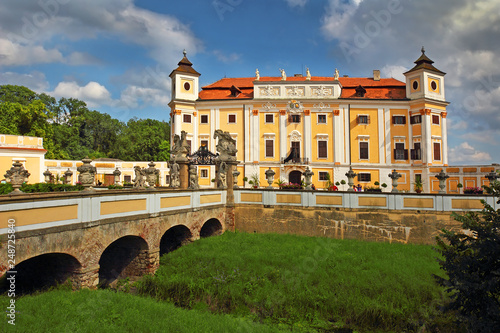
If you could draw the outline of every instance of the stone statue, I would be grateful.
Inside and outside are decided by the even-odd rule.
[[[260,80],[260,74],[258,69],[257,68],[255,74],[256,76],[255,80],[258,81]]]
[[[189,168],[189,189],[199,189],[198,179],[198,175],[197,168],[195,165],[190,165]]]
[[[306,68],[306,80],[310,80],[311,78],[311,74],[309,68]]]
[[[226,162],[222,161],[220,164],[219,168],[218,177],[218,188],[227,188],[227,170],[228,168]]]
[[[179,135],[175,134],[174,137],[174,143],[171,149],[172,160],[177,161],[187,161],[187,156],[190,152],[190,147],[186,139],[187,132],[183,131],[181,131],[181,135],[179,138]]]
[[[236,142],[231,136],[228,132],[224,132],[219,129],[214,132],[214,139],[218,139],[218,142],[216,146],[216,150],[219,154],[219,160],[224,161],[236,161],[236,155],[237,151],[236,146]]]
[[[176,188],[180,187],[180,183],[179,166],[174,160],[174,162],[170,167],[170,187],[175,188]]]
[[[334,76],[334,80],[338,80],[339,78],[339,72],[337,68],[335,70]]]
[[[287,77],[284,69],[280,69],[281,75],[281,80],[286,81]]]
[[[145,183],[146,181],[145,176],[145,172],[142,168],[138,166],[134,166],[135,179],[133,181],[133,188],[141,189],[145,189]]]

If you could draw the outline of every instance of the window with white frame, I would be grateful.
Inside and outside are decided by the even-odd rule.
[[[357,124],[361,124],[365,125],[369,124],[369,115],[358,115],[357,118]]]
[[[362,160],[368,160],[369,158],[369,142],[367,141],[363,141],[359,142],[359,159]]]
[[[236,122],[236,114],[228,114],[228,123],[231,124],[235,124]]]
[[[318,158],[322,159],[326,159],[328,157],[327,148],[327,141],[325,140],[318,140]]]
[[[327,181],[329,177],[329,173],[324,171],[320,171],[318,174],[318,177],[319,181]]]
[[[265,123],[268,124],[273,124],[274,122],[274,115],[272,114],[265,114]]]
[[[270,138],[266,139],[265,140],[265,157],[268,158],[273,158],[274,156],[274,139],[268,139]]]
[[[208,124],[209,120],[208,122],[209,116],[207,115],[201,115],[200,118],[200,123],[203,124]]]
[[[370,182],[371,180],[371,174],[369,173],[358,173],[357,176],[359,182]]]
[[[191,123],[191,115],[189,114],[184,114],[183,117],[183,122],[186,123]]]
[[[317,123],[320,124],[326,124],[327,122],[327,118],[326,114],[318,114],[317,117]]]
[[[406,116],[402,115],[396,115],[392,116],[392,124],[398,125],[402,125],[406,124]]]

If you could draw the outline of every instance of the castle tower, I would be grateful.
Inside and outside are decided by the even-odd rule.
[[[184,49],[183,56],[176,69],[170,73],[172,97],[169,106],[171,109],[171,142],[173,142],[173,136],[176,134],[180,135],[182,129],[189,133],[188,137],[188,141],[195,145],[197,140],[193,140],[193,136],[196,137],[197,133],[196,110],[195,103],[198,98],[199,90],[199,78],[200,74],[192,67],[192,63],[187,58],[187,53]],[[197,148],[192,145],[192,150]]]
[[[430,58],[425,55],[425,50],[422,46],[422,54],[415,62],[415,66],[404,74],[406,78],[406,95],[410,100],[410,119],[412,126],[412,137],[414,154],[414,165],[422,164],[424,166],[439,165],[448,166],[446,108],[449,103],[445,100],[444,78],[445,73],[434,67],[433,62]]]

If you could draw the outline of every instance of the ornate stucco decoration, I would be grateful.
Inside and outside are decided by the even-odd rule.
[[[260,95],[263,96],[279,96],[279,89],[280,88],[269,85],[268,85],[264,87],[260,87]]]
[[[318,86],[320,87],[312,88],[312,92],[313,96],[318,97],[327,97],[333,95],[333,89],[332,87]]]
[[[293,97],[299,97],[304,96],[305,92],[305,91],[304,87],[294,86],[293,86],[286,89],[287,93],[288,96]]]
[[[301,134],[297,130],[293,130],[289,135],[291,143],[292,142],[301,142],[302,140]]]
[[[326,104],[326,103],[321,102],[318,104],[314,104],[313,107],[318,109],[322,109],[321,110],[326,108],[330,108],[330,104]]]
[[[287,107],[287,112],[290,113],[295,114],[303,112],[303,106],[301,102],[294,100],[292,100],[288,102]]]
[[[272,102],[268,102],[264,104],[262,104],[262,108],[269,110],[274,109],[276,108],[276,104],[270,103]]]

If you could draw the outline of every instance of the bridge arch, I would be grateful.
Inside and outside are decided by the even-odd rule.
[[[139,236],[127,235],[116,240],[107,246],[100,256],[99,265],[99,286],[106,287],[118,280],[127,277],[131,277],[140,276],[148,272],[149,256],[149,248],[147,242]]]
[[[203,238],[222,234],[223,230],[222,224],[219,220],[215,218],[210,219],[204,223],[200,231],[200,238]]]
[[[177,225],[168,229],[163,235],[160,241],[160,256],[175,250],[183,245],[191,242],[193,236],[190,230],[187,226],[183,225]]]
[[[15,291],[16,295],[28,294],[35,291],[44,290],[57,285],[63,283],[70,278],[74,279],[77,275],[82,267],[79,261],[71,255],[64,253],[46,253],[26,259],[15,266]],[[9,283],[6,278],[12,275],[7,272],[0,279],[0,294],[9,290]]]

